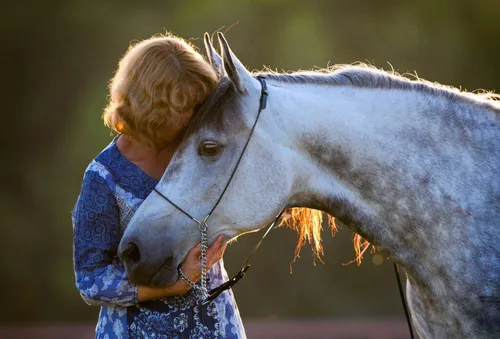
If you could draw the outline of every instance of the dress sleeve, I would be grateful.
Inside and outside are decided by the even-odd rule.
[[[73,256],[76,281],[76,285],[84,301],[90,305],[107,305],[112,304],[126,307],[137,303],[137,286],[130,283],[127,278],[124,266],[118,261],[117,250],[120,239],[120,225],[119,208],[115,196],[108,183],[98,172],[87,170],[84,177],[81,191],[73,212]]]

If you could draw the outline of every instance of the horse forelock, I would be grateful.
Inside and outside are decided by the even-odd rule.
[[[236,99],[238,94],[232,82],[225,78],[221,78],[218,85],[214,91],[209,95],[207,99],[196,108],[191,122],[186,134],[187,137],[196,132],[202,127],[213,127],[217,130],[222,129],[224,122],[224,114],[226,109],[235,107]]]

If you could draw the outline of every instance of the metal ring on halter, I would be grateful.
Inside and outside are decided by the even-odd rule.
[[[200,223],[199,224],[198,226],[200,231],[204,231],[208,230],[208,226],[206,222],[204,221]]]
[[[207,222],[208,220],[211,215],[212,214],[210,214],[206,216],[202,223],[200,223],[199,227],[201,227],[200,230],[202,229],[204,230],[208,230],[208,226]],[[202,225],[204,226],[201,226]]]

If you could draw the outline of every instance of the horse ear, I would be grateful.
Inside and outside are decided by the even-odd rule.
[[[218,75],[222,77],[224,74],[223,61],[221,57],[217,52],[212,44],[210,36],[207,32],[204,35],[204,42],[206,50],[207,55],[209,59],[211,65]]]
[[[254,79],[251,74],[239,60],[234,54],[231,50],[224,36],[221,32],[216,33],[221,47],[223,62],[225,72],[230,79],[236,87],[240,93],[246,93],[250,85]]]

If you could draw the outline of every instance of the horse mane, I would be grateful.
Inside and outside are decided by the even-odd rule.
[[[416,74],[406,73],[401,75],[392,69],[389,72],[364,63],[356,63],[354,64],[341,64],[322,69],[311,71],[301,71],[286,73],[279,73],[269,69],[265,69],[257,74],[265,76],[269,79],[284,83],[297,84],[309,84],[339,86],[350,86],[360,88],[379,88],[388,89],[411,90],[437,96],[443,96],[449,99],[487,105],[487,106],[498,114],[500,114],[500,95],[487,90],[478,90],[471,92],[463,91],[458,88],[428,81],[421,78]]]

